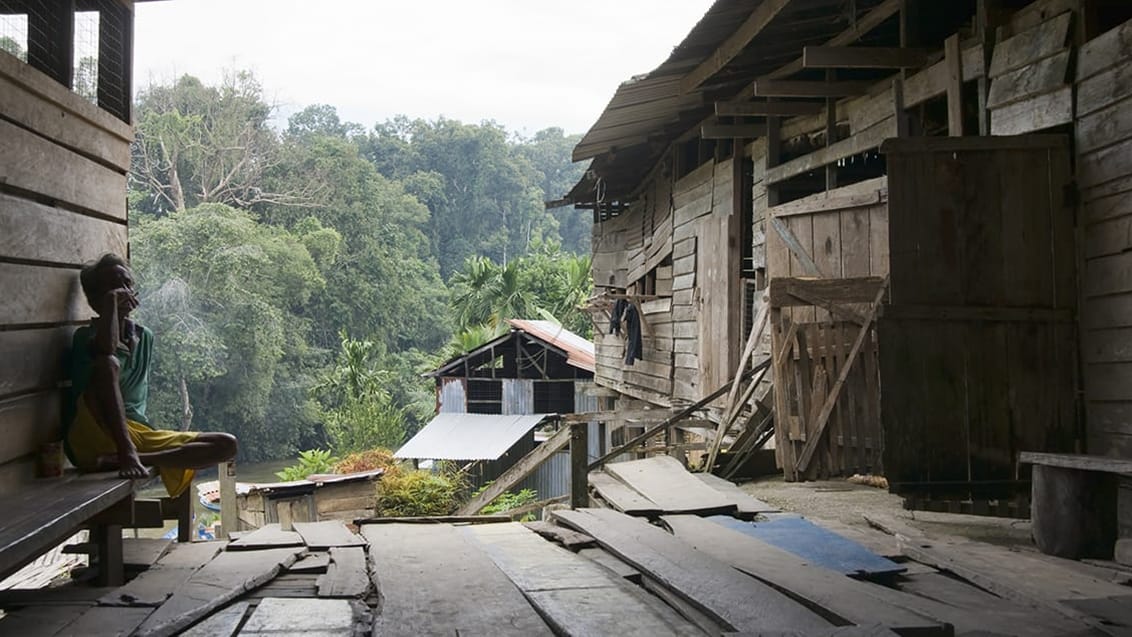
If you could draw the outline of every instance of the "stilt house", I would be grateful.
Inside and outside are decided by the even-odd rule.
[[[788,480],[866,473],[882,474],[902,494],[984,503],[1029,493],[1030,467],[1018,459],[1021,452],[1072,452],[1132,458],[1132,241],[1132,3],[1107,0],[718,0],[657,69],[624,82],[573,152],[575,161],[590,160],[589,168],[567,198],[593,213],[593,260],[596,361],[595,381],[625,405],[688,406],[731,384],[736,387],[706,404],[725,450],[762,424],[773,429],[778,464]],[[624,338],[608,333],[606,311],[618,300],[630,301],[642,321],[642,359],[626,365]],[[762,386],[732,380],[768,357],[771,366]]]

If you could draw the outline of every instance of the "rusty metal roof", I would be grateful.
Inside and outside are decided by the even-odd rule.
[[[595,348],[592,342],[553,322],[544,320],[509,319],[508,323],[513,327],[565,352],[567,356],[567,364],[583,370],[591,372],[595,372]]]
[[[394,457],[401,459],[467,460],[494,460],[500,457],[526,434],[552,415],[544,414],[512,415],[444,413],[437,415],[408,442],[395,453]]]

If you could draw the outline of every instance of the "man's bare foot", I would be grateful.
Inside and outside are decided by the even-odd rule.
[[[148,469],[143,465],[136,454],[124,457],[114,454],[105,454],[97,457],[95,465],[97,471],[112,471],[117,470],[119,477],[130,479],[139,479],[148,477],[149,473]]]

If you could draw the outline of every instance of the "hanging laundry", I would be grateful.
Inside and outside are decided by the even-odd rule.
[[[622,332],[622,324],[624,324],[626,340],[624,359],[625,365],[632,365],[636,359],[642,358],[643,345],[642,340],[640,318],[635,306],[629,301],[625,299],[618,299],[613,306],[610,323],[610,332],[619,336]]]

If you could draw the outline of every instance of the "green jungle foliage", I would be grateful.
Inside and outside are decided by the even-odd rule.
[[[431,121],[399,117],[367,127],[341,120],[331,105],[312,105],[292,115],[282,128],[255,75],[241,70],[212,87],[191,76],[142,89],[135,105],[137,128],[130,177],[131,257],[142,295],[138,318],[155,331],[157,352],[151,395],[152,417],[161,427],[229,431],[240,437],[241,462],[293,457],[302,449],[329,449],[341,455],[380,446],[394,449],[430,419],[435,410],[434,382],[421,376],[439,361],[465,352],[504,330],[508,318],[551,319],[588,336],[588,318],[578,310],[592,290],[589,274],[590,217],[571,208],[546,210],[543,201],[561,198],[576,182],[584,167],[570,163],[570,151],[579,138],[554,127],[524,138],[492,122],[469,124],[443,118]]]
[[[383,517],[426,516],[448,515],[455,511],[462,501],[461,497],[466,491],[466,484],[457,473],[444,471],[436,472],[421,470],[416,470],[383,475],[378,485],[377,514]]]
[[[521,507],[536,502],[538,498],[537,492],[532,489],[523,489],[516,493],[509,491],[502,494],[496,498],[489,504],[482,509],[480,513],[486,515],[504,513]],[[477,495],[484,489],[479,489],[475,495]]]
[[[314,449],[300,452],[297,464],[287,467],[276,473],[277,477],[285,481],[305,480],[309,475],[332,473],[338,459],[331,456],[331,451]]]

